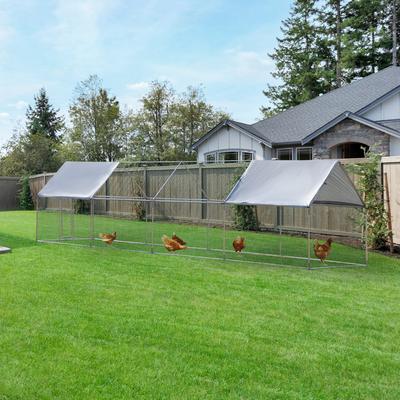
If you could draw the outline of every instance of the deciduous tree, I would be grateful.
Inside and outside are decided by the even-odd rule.
[[[70,141],[80,143],[85,160],[92,161],[113,161],[122,158],[126,152],[126,146],[131,129],[130,124],[126,121],[130,118],[122,112],[120,105],[115,96],[111,96],[107,89],[103,88],[101,80],[97,76],[93,75],[86,80],[82,82],[77,86],[76,91],[77,96],[70,107],[69,113],[72,124],[70,135]]]

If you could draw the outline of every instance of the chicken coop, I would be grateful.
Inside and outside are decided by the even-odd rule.
[[[362,215],[363,204],[352,182],[339,162],[334,160],[315,160],[311,161],[253,161],[235,183],[222,184],[221,172],[212,180],[208,177],[208,185],[199,187],[199,180],[205,180],[196,165],[181,163],[172,166],[152,165],[136,165],[100,162],[66,162],[40,191],[37,197],[36,240],[39,242],[148,253],[274,265],[313,268],[366,266],[368,257],[365,239],[367,229],[361,228],[357,219]],[[346,208],[349,212],[346,225],[340,232],[325,232],[317,228],[320,218],[335,219],[336,210]]]

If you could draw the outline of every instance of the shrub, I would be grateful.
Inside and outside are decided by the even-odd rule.
[[[21,179],[21,189],[19,194],[19,198],[20,208],[23,210],[30,210],[34,209],[34,204],[32,198],[29,181],[29,178],[30,177],[26,176]]]
[[[232,205],[233,213],[233,221],[235,229],[242,230],[258,230],[259,228],[258,220],[257,215],[256,206],[242,205]],[[240,178],[244,170],[242,167],[234,177],[233,181],[232,188]]]
[[[76,214],[86,214],[86,215],[90,213],[90,201],[86,200],[79,199],[75,201],[74,205],[74,209]]]

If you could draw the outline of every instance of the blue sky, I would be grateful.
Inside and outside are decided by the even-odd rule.
[[[139,100],[146,91],[149,82],[156,79],[169,80],[178,91],[182,91],[189,85],[203,85],[207,99],[218,108],[230,113],[233,119],[251,123],[260,117],[259,107],[266,102],[261,90],[272,80],[270,73],[274,66],[266,55],[276,44],[281,20],[288,15],[291,1],[287,0],[150,0],[144,1],[124,0],[0,0],[0,144],[4,144],[11,135],[14,127],[22,124],[27,104],[32,104],[34,95],[41,87],[45,87],[52,103],[66,114],[77,83],[92,74],[98,74],[106,86],[122,103],[137,110]]]

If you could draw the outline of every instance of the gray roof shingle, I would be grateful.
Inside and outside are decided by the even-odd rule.
[[[400,87],[400,67],[391,66],[347,85],[305,102],[297,106],[291,108],[272,117],[262,120],[252,125],[243,124],[251,127],[257,131],[258,135],[273,143],[282,143],[299,142],[332,120],[339,115],[347,111],[354,113],[361,111],[389,93]],[[388,126],[394,129],[400,128],[393,126]]]

